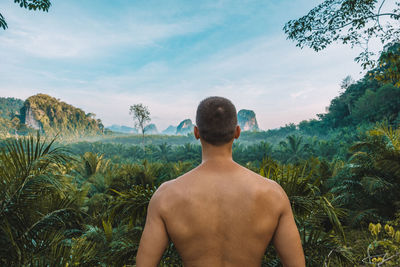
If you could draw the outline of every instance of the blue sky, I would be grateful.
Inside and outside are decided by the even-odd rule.
[[[187,118],[194,119],[197,104],[204,98],[211,95],[220,95],[231,99],[238,109],[253,109],[256,113],[261,129],[270,129],[306,119],[315,118],[317,113],[323,113],[332,98],[339,94],[339,84],[345,76],[350,75],[356,79],[362,76],[361,67],[352,60],[360,51],[341,45],[334,45],[319,53],[306,49],[301,50],[285,37],[281,27],[289,20],[300,17],[321,1],[307,0],[213,1],[138,1],[120,0],[54,1],[49,13],[35,12],[22,9],[11,0],[0,2],[0,11],[7,20],[9,27],[6,31],[0,30],[0,96],[24,99],[38,93],[45,93],[95,114],[107,125],[116,124],[133,125],[129,112],[129,106],[136,103],[143,103],[149,107],[153,122],[162,130]]]

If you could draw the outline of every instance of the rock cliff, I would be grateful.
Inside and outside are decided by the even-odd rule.
[[[64,136],[72,135],[75,136],[80,136],[98,134],[103,132],[104,127],[100,120],[95,118],[95,114],[91,113],[86,114],[84,111],[50,96],[45,94],[37,94],[26,99],[23,106],[20,111],[21,124],[25,124],[27,127],[39,130],[46,134],[53,135],[58,133]]]
[[[28,105],[24,106],[24,113],[22,113],[23,115],[24,120],[23,123],[28,127],[32,128],[36,130],[41,130],[42,128],[41,122],[36,118],[28,102]]]
[[[257,131],[259,130],[258,125],[256,118],[255,111],[243,109],[239,111],[237,116],[238,118],[238,125],[241,127],[242,131]]]
[[[180,123],[177,127],[176,132],[177,135],[186,135],[193,132],[194,126],[191,120],[190,119],[186,119]]]

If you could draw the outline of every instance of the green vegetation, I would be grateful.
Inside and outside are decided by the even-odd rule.
[[[400,258],[398,257],[400,253],[400,231],[393,228],[393,226],[386,224],[383,231],[380,223],[376,224],[370,223],[369,228],[372,236],[374,236],[374,240],[368,247],[368,257],[363,260],[371,265],[384,266],[394,266],[394,265],[398,266],[400,263]],[[372,252],[379,253],[377,256],[371,256],[370,253]]]
[[[14,98],[8,98],[0,97],[0,136],[6,136],[10,134],[15,134],[17,131],[20,122],[19,118],[20,110],[22,107],[24,102],[22,100]]]
[[[74,107],[53,97],[43,94],[38,94],[28,98],[21,109],[21,113],[20,118],[21,122],[27,126],[38,129],[47,135],[53,135],[60,134],[64,136],[72,136],[74,137],[88,135],[93,135],[102,134],[104,127],[100,119],[95,119],[95,114],[91,113],[86,114],[83,110]]]
[[[0,97],[0,117],[2,118],[12,120],[15,116],[19,115],[20,110],[22,107],[24,103],[24,101],[19,99],[13,98],[8,98]]]
[[[147,205],[153,193],[162,182],[176,178],[196,166],[201,160],[201,149],[198,144],[172,145],[165,143],[158,145],[133,145],[81,142],[65,147],[55,143],[46,143],[40,136],[3,140],[0,155],[1,198],[0,217],[0,264],[6,266],[63,266],[78,265],[101,266],[121,266],[134,264],[141,232],[144,225]],[[400,130],[381,124],[366,133],[358,136],[359,140],[351,145],[349,159],[340,159],[334,154],[341,149],[327,150],[320,144],[328,141],[310,139],[297,135],[290,135],[277,145],[265,142],[249,145],[235,144],[233,154],[238,162],[263,176],[277,181],[286,191],[291,202],[309,266],[355,266],[367,261],[384,261],[394,267],[398,262],[398,235],[396,231],[387,230],[388,235],[368,235],[369,223],[387,222],[396,228],[396,214],[399,210],[398,201],[400,190]],[[161,266],[181,265],[179,256],[171,243],[163,258]],[[279,266],[279,260],[271,247],[266,251],[263,266]]]
[[[13,98],[0,98],[0,137],[6,137],[23,135],[27,135],[34,132],[39,129],[43,134],[50,136],[58,135],[62,136],[64,140],[68,140],[76,139],[76,137],[101,136],[104,131],[104,127],[100,119],[95,119],[95,114],[91,113],[86,114],[83,110],[72,106],[45,94],[37,94],[24,101]]]

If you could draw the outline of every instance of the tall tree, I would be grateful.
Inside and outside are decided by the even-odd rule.
[[[389,1],[383,0],[326,0],[311,10],[307,15],[295,20],[291,20],[285,24],[284,30],[288,38],[297,42],[297,46],[302,47],[307,46],[317,51],[324,49],[333,42],[337,41],[354,46],[361,46],[364,50],[354,59],[358,62],[365,68],[371,68],[375,66],[375,61],[371,58],[375,55],[369,48],[368,44],[373,39],[378,39],[385,45],[398,43],[400,38],[400,29],[397,24],[400,18],[400,2],[393,0]]]
[[[37,10],[41,11],[48,12],[49,8],[50,8],[51,4],[50,0],[14,0],[15,3],[19,4],[21,8],[25,8],[27,9],[36,11]],[[0,14],[0,28],[3,28],[4,30],[9,27],[8,26],[2,14]]]
[[[143,105],[144,104],[141,103],[137,104],[131,105],[129,110],[131,115],[133,116],[133,119],[135,124],[135,128],[139,128],[142,132],[142,141],[144,147],[144,139],[145,129],[144,129],[147,123],[151,121],[150,117],[150,113],[148,107]]]

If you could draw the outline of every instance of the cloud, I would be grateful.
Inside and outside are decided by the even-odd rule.
[[[296,122],[314,117],[316,113],[321,113],[337,93],[339,80],[359,67],[350,60],[352,51],[344,53],[343,49],[337,48],[325,54],[303,51],[293,48],[281,37],[263,37],[230,46],[207,57],[190,66],[174,66],[166,62],[151,62],[139,68],[121,73],[94,76],[90,81],[77,79],[68,79],[51,74],[41,74],[44,78],[42,92],[51,94],[83,109],[87,112],[94,112],[108,125],[116,123],[121,124],[131,124],[131,119],[128,113],[129,106],[135,103],[143,103],[149,106],[155,123],[162,129],[171,124],[177,125],[181,120],[188,118],[194,119],[195,109],[200,100],[211,95],[221,95],[230,98],[237,106],[238,110],[243,108],[255,110],[261,128],[265,129],[278,127],[291,122]],[[23,88],[29,88],[30,84],[38,84],[34,75],[26,80]],[[57,88],[51,89],[50,83],[55,83]]]
[[[150,11],[140,6],[141,2],[137,2],[133,7],[101,10],[84,9],[85,2],[75,5],[68,2],[46,14],[28,17],[18,8],[7,11],[10,28],[0,35],[0,95],[24,98],[40,92],[49,94],[88,112],[94,112],[106,125],[117,124],[133,125],[128,112],[130,104],[143,103],[149,106],[153,120],[161,130],[171,124],[176,125],[185,118],[194,119],[196,107],[200,100],[211,95],[221,95],[232,99],[238,109],[252,109],[256,112],[260,127],[264,129],[272,128],[314,117],[316,113],[321,113],[333,97],[337,95],[341,79],[350,74],[357,80],[360,67],[352,60],[358,52],[342,46],[334,46],[319,53],[306,49],[301,50],[285,38],[284,33],[274,34],[268,30],[248,33],[242,29],[272,28],[270,24],[260,24],[254,17],[272,13],[270,9],[261,14],[254,1],[234,5],[233,10],[226,1],[209,2],[205,5],[176,4],[171,7],[156,6]],[[99,5],[103,4],[108,1],[99,1]],[[267,22],[275,18],[271,15]],[[244,10],[248,4],[251,8]]]
[[[73,17],[57,8],[48,14],[40,14],[43,16],[27,16],[26,12],[18,7],[10,6],[7,15],[7,20],[10,26],[6,32],[0,36],[0,50],[11,49],[18,53],[23,52],[33,56],[51,59],[59,59],[84,58],[104,55],[115,49],[139,49],[145,47],[158,46],[160,41],[184,35],[200,32],[217,23],[218,17],[207,17],[199,15],[188,17],[177,18],[169,22],[145,19],[142,15],[137,18],[131,15],[129,10],[120,12],[117,19],[100,20],[96,18],[89,17],[81,10],[76,10]]]

